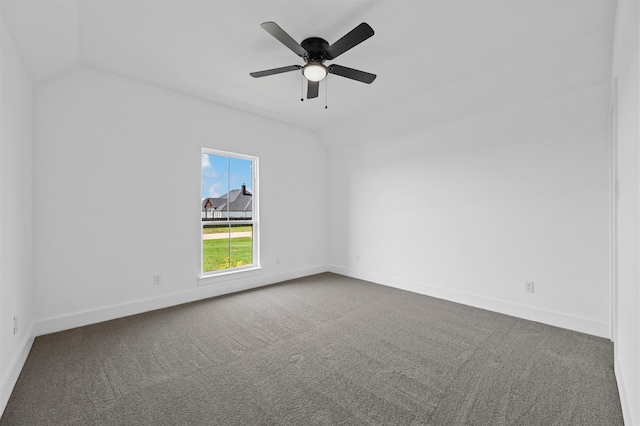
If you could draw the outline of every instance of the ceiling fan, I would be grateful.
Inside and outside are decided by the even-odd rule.
[[[274,22],[266,22],[261,24],[262,28],[304,60],[305,66],[293,65],[250,73],[252,77],[257,78],[291,71],[302,70],[302,74],[308,79],[307,100],[318,96],[319,83],[329,73],[369,84],[375,80],[377,75],[335,64],[324,66],[325,60],[332,60],[374,35],[373,29],[367,23],[362,23],[331,45],[324,39],[317,37],[311,37],[304,40],[299,44],[279,26]]]

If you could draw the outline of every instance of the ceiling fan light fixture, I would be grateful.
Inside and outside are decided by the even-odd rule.
[[[303,67],[302,71],[304,76],[310,81],[316,82],[320,81],[325,78],[328,72],[327,68],[319,62],[310,62]]]

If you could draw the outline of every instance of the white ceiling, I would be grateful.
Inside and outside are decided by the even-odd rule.
[[[38,83],[76,66],[88,66],[305,128],[317,133],[328,146],[360,140],[450,120],[606,82],[610,78],[615,1],[550,0],[394,1],[311,1],[71,0],[1,0],[2,15],[34,82]],[[377,74],[377,80],[369,85],[330,75],[328,81],[328,107],[325,111],[325,82],[321,82],[319,98],[301,102],[302,79],[298,71],[256,79],[249,76],[249,72],[302,63],[301,59],[263,30],[259,23],[274,20],[297,41],[316,35],[332,43],[363,21],[372,26],[376,35],[331,62]]]

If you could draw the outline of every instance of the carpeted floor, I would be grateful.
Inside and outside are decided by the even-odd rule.
[[[318,424],[443,425],[619,425],[623,423],[613,368],[613,346],[608,340],[327,273],[253,290],[43,336],[37,338],[3,416],[0,425],[314,425]]]

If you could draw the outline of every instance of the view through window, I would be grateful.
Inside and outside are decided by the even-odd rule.
[[[210,274],[231,269],[258,266],[258,244],[256,244],[257,228],[257,158],[249,156],[202,148],[201,186],[202,259],[202,274]]]

